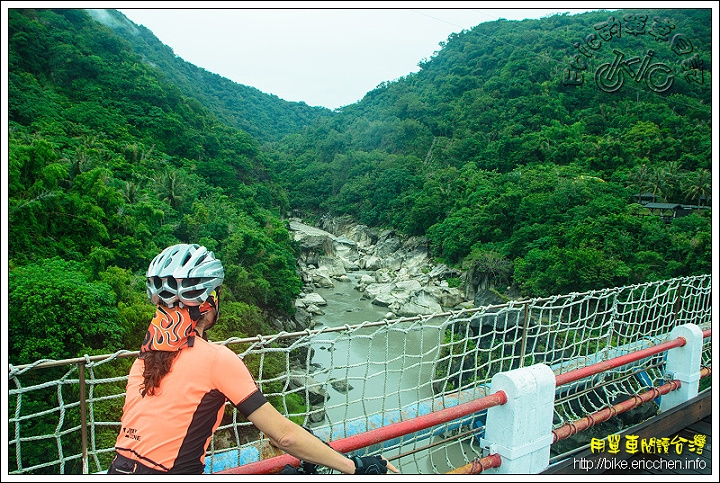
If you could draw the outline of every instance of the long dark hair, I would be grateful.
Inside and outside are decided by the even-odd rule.
[[[144,359],[144,367],[143,374],[144,380],[142,385],[141,396],[149,395],[151,396],[156,394],[156,390],[160,385],[161,380],[170,372],[173,362],[178,355],[180,351],[158,351],[154,350],[140,354],[139,358]]]

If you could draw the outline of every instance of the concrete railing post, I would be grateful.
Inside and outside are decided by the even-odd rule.
[[[508,400],[506,404],[492,407],[488,409],[483,445],[487,447],[489,452],[500,454],[502,462],[500,467],[487,470],[487,474],[536,474],[545,469],[549,463],[550,448],[553,441],[552,430],[556,381],[554,372],[546,364],[536,364],[531,366],[496,374],[491,380],[491,389],[493,393],[500,390],[505,392]]]
[[[696,396],[698,393],[703,345],[703,331],[696,324],[686,324],[675,328],[670,332],[669,341],[682,336],[686,341],[685,346],[672,348],[667,352],[666,369],[668,376],[681,382],[680,388],[662,396],[660,407],[661,412],[683,403]]]

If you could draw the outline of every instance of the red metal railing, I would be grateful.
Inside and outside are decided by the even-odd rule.
[[[631,353],[574,370],[556,376],[556,386],[560,386],[590,376],[621,366],[676,347],[680,347],[686,345],[686,340],[682,336],[675,339],[662,343],[652,347],[644,349]]]
[[[553,443],[569,437],[578,432],[588,429],[597,424],[604,422],[617,415],[638,407],[642,404],[652,401],[659,396],[667,394],[672,391],[678,389],[681,385],[680,381],[674,380],[661,386],[653,388],[641,394],[633,395],[633,397],[614,405],[590,414],[583,418],[563,425],[552,431],[553,435]],[[704,367],[700,371],[700,377],[703,378],[709,376],[712,368]]]
[[[482,472],[487,469],[499,467],[502,461],[500,455],[495,453],[483,458],[475,458],[471,463],[457,468],[446,473],[447,474],[477,474]]]
[[[681,384],[680,381],[675,380],[632,397],[622,402],[590,414],[584,418],[564,425],[552,431],[553,435],[553,444],[560,440],[565,439],[577,433],[588,429],[593,426],[606,421],[619,414],[633,409],[656,398],[679,388]],[[445,474],[478,474],[490,468],[500,467],[502,458],[497,454],[492,454],[483,458],[476,458],[470,463],[452,470]],[[703,367],[700,371],[700,378],[708,377],[711,373],[711,367]],[[703,337],[710,336],[709,331],[705,331],[709,333]]]
[[[659,396],[664,395],[679,388],[681,384],[680,381],[674,380],[663,385],[640,394],[633,395],[633,397],[612,406],[604,408],[596,412],[589,414],[585,417],[578,420],[567,423],[552,431],[553,435],[553,444],[560,440],[567,438],[579,432],[606,421],[618,414],[625,412],[638,407],[642,404],[651,401]]]

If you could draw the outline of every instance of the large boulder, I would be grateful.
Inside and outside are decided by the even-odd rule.
[[[424,298],[418,297],[404,304],[397,310],[394,312],[401,317],[410,317],[420,315],[429,315],[443,312],[442,307],[436,302],[426,297]]]
[[[289,221],[289,228],[293,233],[294,239],[298,244],[300,248],[300,253],[298,258],[298,262],[305,265],[311,265],[318,266],[321,255],[322,256],[336,257],[335,242],[335,237],[331,234],[323,230],[295,221]]]
[[[396,281],[394,291],[399,292],[404,292],[412,295],[417,293],[423,289],[422,285],[418,281],[413,279]]]
[[[318,262],[318,271],[326,275],[331,278],[337,278],[341,276],[346,274],[345,265],[340,257],[331,257],[324,255],[319,257]]]
[[[448,287],[447,284],[443,285],[428,285],[423,290],[441,305],[444,307],[453,308],[458,306],[466,301],[463,293],[460,289]]]
[[[344,236],[356,243],[359,248],[369,247],[376,244],[378,237],[376,230],[370,228],[365,225],[356,223],[350,216],[339,216],[341,217],[323,216],[319,223],[320,228],[334,234],[340,237]]]
[[[395,236],[395,232],[392,230],[385,230],[380,234],[379,238],[372,251],[374,255],[380,258],[386,258],[400,249],[402,242]]]
[[[358,247],[363,248],[369,247],[375,244],[377,237],[377,233],[373,230],[364,225],[356,225],[346,232],[346,235],[357,243]]]
[[[395,288],[395,283],[390,282],[388,283],[372,283],[366,286],[364,291],[365,297],[371,299],[375,298],[379,295],[384,294],[392,294],[392,292]]]
[[[292,370],[288,376],[288,386],[289,390],[301,396],[307,402],[314,406],[321,405],[330,397],[327,391],[323,386],[324,385],[300,370]]]
[[[299,306],[306,307],[312,304],[319,306],[323,306],[327,305],[327,303],[322,296],[317,293],[313,292],[309,293],[303,294],[300,298],[296,300],[295,306],[297,307]]]
[[[376,256],[372,255],[366,258],[362,259],[360,263],[361,268],[368,270],[377,270],[382,268],[382,259]]]

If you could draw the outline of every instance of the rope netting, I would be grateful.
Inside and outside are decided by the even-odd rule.
[[[343,438],[476,399],[490,393],[490,381],[496,373],[538,363],[547,364],[558,374],[623,355],[666,341],[672,328],[689,322],[709,330],[711,322],[711,275],[706,275],[504,304],[409,318],[365,322],[361,324],[221,341],[244,359],[264,394],[279,410],[327,442]],[[137,352],[121,352],[66,361],[39,361],[27,366],[9,368],[9,474],[78,474],[106,471],[120,426],[127,374]],[[485,411],[369,447],[357,453],[382,454],[405,474],[443,474],[487,455],[479,439],[484,435]],[[556,388],[554,429],[668,381],[664,369],[666,352]],[[222,423],[213,438],[206,459],[206,472],[215,472],[282,454],[228,403]],[[646,404],[593,429],[553,444],[551,457],[558,459],[585,446],[592,437],[604,437],[656,415],[657,404]],[[704,340],[702,365],[711,365],[710,337]]]

